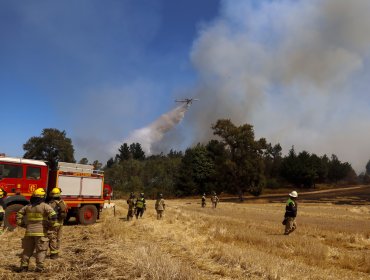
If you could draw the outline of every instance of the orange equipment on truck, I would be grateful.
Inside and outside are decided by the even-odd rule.
[[[7,196],[4,200],[5,215],[4,220],[5,226],[11,229],[16,228],[16,214],[23,206],[28,204],[33,191],[38,188],[44,188],[48,194],[54,187],[59,187],[62,191],[61,196],[68,206],[68,210],[67,219],[74,216],[78,222],[84,225],[95,223],[104,206],[105,201],[110,201],[112,193],[112,188],[108,185],[104,183],[104,172],[95,170],[93,165],[59,162],[56,170],[50,170],[44,161],[7,157],[0,157],[0,187],[7,192]]]

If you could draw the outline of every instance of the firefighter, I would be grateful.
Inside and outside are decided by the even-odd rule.
[[[58,226],[50,228],[48,231],[49,244],[50,252],[50,259],[54,259],[58,258],[59,251],[62,234],[62,229],[63,223],[67,216],[67,206],[65,202],[61,198],[61,188],[53,188],[49,195],[50,195],[50,200],[48,203],[54,210],[56,212],[58,219]]]
[[[0,234],[4,233],[3,232],[3,224],[5,212],[4,209],[4,198],[7,194],[6,190],[5,192],[1,187],[0,189]]]
[[[218,207],[217,206],[218,201],[219,203],[219,199],[217,195],[216,196],[216,192],[213,192],[213,194],[211,198],[212,206],[214,208]]]
[[[146,209],[146,202],[144,197],[144,193],[141,193],[139,198],[137,199],[135,204],[136,210],[136,219],[138,219],[139,215],[141,218],[143,214]]]
[[[160,195],[158,196],[155,204],[155,208],[157,213],[157,218],[158,220],[162,219],[164,210],[165,210],[165,202],[163,198],[163,196],[162,194],[158,194]]]
[[[206,205],[206,194],[204,193],[201,199],[201,206],[203,209]]]
[[[127,217],[127,221],[132,220],[133,216],[134,216],[135,208],[135,197],[134,193],[131,192],[130,195],[129,199],[127,199],[128,209]]]
[[[283,225],[285,225],[285,230],[284,235],[288,235],[296,229],[297,225],[295,221],[295,219],[297,215],[297,208],[298,206],[296,200],[299,194],[295,191],[291,191],[293,192],[289,193],[289,197],[286,203],[286,209],[284,217]]]
[[[39,188],[34,191],[30,200],[30,204],[25,206],[19,210],[16,217],[17,219],[17,225],[26,228],[25,236],[22,240],[22,245],[23,251],[21,257],[20,273],[28,270],[29,260],[35,250],[36,264],[36,271],[40,272],[44,270],[44,259],[45,261],[49,240],[47,237],[47,231],[50,226],[54,227],[58,226],[57,215],[53,208],[49,205],[45,203],[46,194],[44,189]]]

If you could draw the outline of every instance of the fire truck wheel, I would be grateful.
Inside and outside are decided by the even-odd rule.
[[[92,205],[85,205],[78,210],[78,220],[80,224],[85,225],[89,225],[95,223],[97,219],[98,213],[96,206]]]
[[[4,222],[4,226],[9,230],[13,230],[17,227],[16,220],[16,215],[19,210],[24,206],[20,204],[14,204],[9,206],[8,206],[5,211]]]

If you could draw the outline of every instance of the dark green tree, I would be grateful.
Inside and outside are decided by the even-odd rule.
[[[129,147],[127,143],[123,143],[118,150],[119,153],[116,155],[116,159],[119,161],[130,160],[128,159],[132,158]]]
[[[241,198],[244,191],[248,191],[255,195],[259,195],[265,184],[263,156],[264,152],[267,147],[266,139],[262,138],[255,141],[253,126],[248,124],[236,126],[229,120],[225,119],[222,119],[217,121],[215,125],[212,126],[215,135],[220,137],[230,153],[230,159],[225,164],[225,173],[231,177],[230,186],[236,190]]]
[[[344,163],[340,162],[337,156],[333,154],[329,163],[328,176],[329,180],[335,183],[343,179],[353,170],[350,164],[347,162]]]
[[[138,160],[144,160],[145,158],[145,152],[143,151],[140,143],[132,143],[129,147],[129,151],[132,156],[133,159]]]
[[[82,157],[78,163],[83,164],[88,164],[88,160],[85,156],[83,159]]]
[[[45,160],[51,169],[56,169],[58,161],[71,162],[75,162],[74,155],[74,150],[71,139],[66,136],[66,131],[61,131],[57,129],[51,128],[47,128],[42,130],[41,136],[35,136],[30,138],[23,146],[25,153],[23,157],[25,158],[32,159]]]
[[[369,160],[366,165],[366,174],[369,175],[370,175],[370,160]]]
[[[180,195],[184,195],[199,194],[205,192],[209,192],[209,186],[208,184],[211,180],[212,176],[214,176],[214,164],[209,155],[207,150],[205,146],[199,144],[192,148],[187,149],[183,158],[181,162],[177,184],[178,189]]]
[[[112,157],[107,161],[106,166],[107,168],[111,168],[115,162],[113,158]]]

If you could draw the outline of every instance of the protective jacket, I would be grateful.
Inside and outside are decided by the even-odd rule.
[[[158,200],[157,198],[155,205],[155,209],[160,211],[163,210],[161,211],[165,210],[165,202],[163,198],[159,198]]]
[[[219,199],[217,195],[215,195],[211,197],[212,204],[213,203],[218,203],[219,201]]]
[[[286,203],[286,210],[284,218],[285,217],[293,217],[293,218],[297,216],[297,206],[298,208],[297,201],[296,203],[293,199],[289,198]]]
[[[58,218],[56,213],[51,206],[43,202],[39,203],[41,204],[33,205],[29,205],[25,206],[19,210],[16,216],[18,226],[25,226],[26,230],[25,236],[38,236],[40,237],[47,236],[47,231],[49,227],[54,227],[59,226],[57,219]],[[26,217],[26,224],[23,223],[23,217]]]
[[[142,198],[138,198],[136,202],[136,208],[140,208],[141,210],[141,208],[145,209],[146,207],[146,203],[145,198],[141,197]]]
[[[51,201],[50,199],[49,205],[53,208],[57,215],[57,217],[58,223],[62,225],[64,221],[67,216],[67,206],[63,200],[61,198],[60,200],[56,199],[52,199]]]
[[[131,198],[127,199],[127,203],[130,210],[131,209],[135,208],[135,202],[134,198]]]

